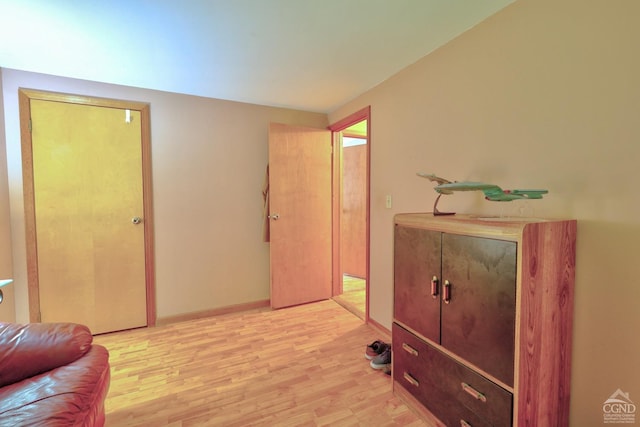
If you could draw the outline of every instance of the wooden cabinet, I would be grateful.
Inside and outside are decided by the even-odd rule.
[[[441,425],[487,425],[498,426],[521,425],[568,425],[568,419],[576,221],[478,219],[466,216],[435,217],[430,214],[400,214],[395,217],[393,360],[394,390],[424,412],[432,421]]]
[[[395,288],[394,311],[396,320],[419,332],[427,338],[444,346],[509,385],[513,386],[516,266],[516,243],[492,239],[459,235],[397,225],[395,235]]]

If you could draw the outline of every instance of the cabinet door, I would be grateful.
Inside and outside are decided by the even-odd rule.
[[[515,317],[516,252],[516,243],[490,239],[449,234],[443,234],[442,243],[442,275],[444,280],[450,283],[450,302],[442,304],[441,344],[445,347],[508,385],[513,386],[514,371]]]
[[[440,302],[439,295],[432,295],[431,281],[434,276],[439,277],[441,258],[441,233],[427,230],[401,226],[395,226],[394,274],[394,313],[395,319],[435,342],[440,342]]]

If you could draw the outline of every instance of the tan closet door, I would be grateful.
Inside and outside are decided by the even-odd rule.
[[[147,324],[145,273],[145,246],[144,242],[140,112],[111,108],[31,99],[33,176],[40,313],[42,322],[76,322],[89,326],[93,334],[143,326]]]
[[[269,140],[269,191],[270,215],[271,304],[274,309],[330,298],[332,290],[331,237],[331,132],[326,130],[289,126],[275,123],[270,125]]]

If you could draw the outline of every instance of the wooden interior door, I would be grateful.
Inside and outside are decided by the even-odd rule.
[[[343,179],[341,231],[341,257],[343,274],[367,280],[367,270],[366,254],[367,236],[366,205],[367,199],[367,144],[343,146]]]
[[[280,124],[271,124],[269,131],[269,173],[271,304],[274,309],[331,298],[332,290],[332,272],[331,149],[331,134],[328,130],[297,127]]]
[[[34,272],[37,282],[39,314],[41,322],[74,322],[87,325],[94,334],[144,326],[148,325],[145,229],[145,212],[142,165],[141,111],[38,99],[30,99],[32,183],[32,190],[32,203],[25,203],[27,209],[33,208],[33,229],[37,261]]]

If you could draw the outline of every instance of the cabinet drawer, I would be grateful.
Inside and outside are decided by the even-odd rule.
[[[400,384],[425,406],[429,400],[433,400],[435,395],[442,393],[434,381],[430,371],[434,363],[429,361],[430,352],[426,343],[401,327],[394,323],[392,327],[392,332],[393,336],[392,343],[392,356],[393,367],[392,372],[395,381]]]
[[[436,408],[429,409],[444,425],[451,427],[494,427],[493,425],[470,410],[458,402],[453,401],[450,398]]]
[[[393,336],[393,370],[394,380],[399,383],[439,419],[449,425],[464,425],[461,420],[473,426],[489,425],[498,427],[511,425],[512,415],[512,394],[456,361],[432,346],[424,342],[395,323],[392,330]]]
[[[511,426],[512,416],[512,394],[474,371],[437,350],[433,349],[434,354],[431,358],[436,363],[437,369],[433,369],[431,373],[445,394],[466,407],[494,426]]]

